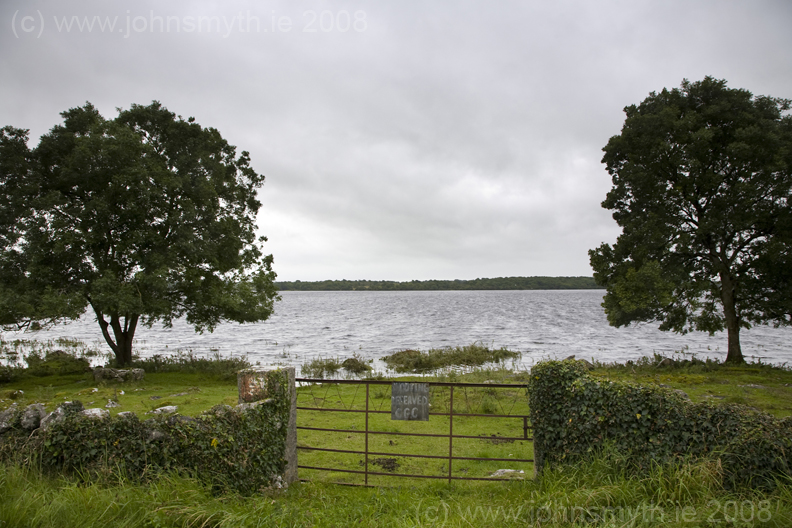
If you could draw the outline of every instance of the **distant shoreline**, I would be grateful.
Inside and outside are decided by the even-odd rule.
[[[552,277],[536,276],[534,277],[516,277],[482,278],[471,280],[431,280],[421,281],[417,280],[401,282],[395,281],[347,280],[305,281],[276,281],[275,284],[280,291],[413,291],[424,290],[428,291],[459,290],[559,290],[604,289],[595,283],[593,277],[580,276],[576,277]]]

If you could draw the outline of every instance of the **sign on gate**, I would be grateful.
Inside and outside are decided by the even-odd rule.
[[[429,388],[427,383],[416,383],[397,382],[392,383],[391,420],[409,420],[428,421],[429,417]]]

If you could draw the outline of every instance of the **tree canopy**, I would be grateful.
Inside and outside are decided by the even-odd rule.
[[[182,316],[198,331],[211,330],[221,321],[254,322],[270,317],[277,294],[271,256],[261,250],[266,237],[256,238],[255,219],[261,204],[255,196],[265,179],[251,168],[249,154],[229,145],[215,128],[203,128],[192,118],[185,120],[155,102],[147,106],[134,105],[111,120],[103,118],[91,103],[62,112],[63,123],[52,128],[33,150],[27,147],[28,131],[11,127],[0,128],[0,185],[3,195],[0,222],[0,325],[20,327],[77,318],[90,306],[119,364],[130,364],[134,334],[139,322],[148,326],[159,320],[167,326]]]
[[[650,94],[640,105],[625,107],[626,119],[620,134],[611,138],[605,147],[603,160],[614,184],[601,206],[611,211],[622,232],[614,245],[604,244],[588,252],[596,281],[607,288],[603,304],[610,324],[618,327],[639,321],[660,321],[660,330],[728,332],[727,362],[744,362],[739,339],[740,329],[756,324],[792,325],[792,203],[792,118],[788,114],[790,100],[763,96],[755,97],[748,90],[728,88],[726,81],[709,78],[696,82],[683,81],[680,88]]]

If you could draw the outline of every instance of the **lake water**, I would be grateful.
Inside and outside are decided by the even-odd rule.
[[[298,366],[315,357],[350,357],[354,352],[373,359],[407,348],[425,350],[436,347],[466,345],[475,342],[522,352],[522,362],[526,367],[544,358],[563,358],[573,354],[580,358],[622,362],[657,352],[666,355],[683,350],[700,358],[725,359],[727,340],[723,332],[711,337],[704,333],[681,335],[657,330],[657,324],[643,324],[626,328],[613,328],[608,325],[602,307],[603,290],[508,291],[283,292],[274,314],[268,321],[254,324],[223,324],[212,333],[197,334],[183,321],[178,321],[172,329],[139,327],[134,351],[144,357],[190,350],[200,355],[217,351],[224,355],[247,355],[252,362]],[[792,363],[792,328],[757,327],[741,332],[743,355],[769,363]],[[92,315],[86,314],[81,320],[49,330],[24,334],[4,333],[4,339],[20,337],[44,340],[62,336],[78,338],[103,350],[109,350]],[[376,360],[375,367],[384,371],[383,363]]]

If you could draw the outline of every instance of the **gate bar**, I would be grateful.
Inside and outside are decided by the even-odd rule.
[[[351,450],[347,450],[328,448],[321,448],[300,446],[298,449],[317,451],[342,453],[349,454],[361,454],[418,458],[447,459],[446,455],[430,455],[410,454],[387,452],[370,452]],[[471,460],[494,461],[532,462],[535,461],[532,459],[499,458],[483,457],[465,457],[453,456],[453,460]]]
[[[448,434],[413,433],[381,431],[367,431],[326,428],[319,428],[304,426],[298,426],[297,429],[308,430],[359,434],[379,434],[390,435],[413,436],[448,438]],[[517,441],[528,440],[532,441],[534,438],[516,437],[501,437],[499,436],[493,437],[465,435],[452,435],[456,438],[460,438],[484,440],[492,440],[493,438],[499,440],[513,440]]]
[[[310,407],[306,407],[298,406],[297,409],[300,410],[318,411],[327,412],[344,412],[361,413],[368,412],[374,414],[378,413],[383,414],[390,414],[392,411],[378,410],[372,410],[368,411],[361,409],[340,409],[332,408]],[[511,415],[491,414],[459,413],[454,413],[455,416],[474,417],[514,418],[523,417],[527,422],[528,415],[519,415],[515,414]],[[429,412],[429,416],[449,416],[449,413]]]
[[[476,383],[454,382],[431,382],[413,381],[410,383],[424,383],[431,386],[445,386],[450,387],[457,386],[461,386],[473,388],[485,388],[489,387],[500,388],[527,388],[527,383],[511,383],[507,384],[495,383]],[[318,379],[310,378],[295,378],[296,382],[320,384],[358,384],[362,383],[380,385],[392,385],[393,380],[388,381],[384,380],[345,380],[341,379],[337,380]]]

